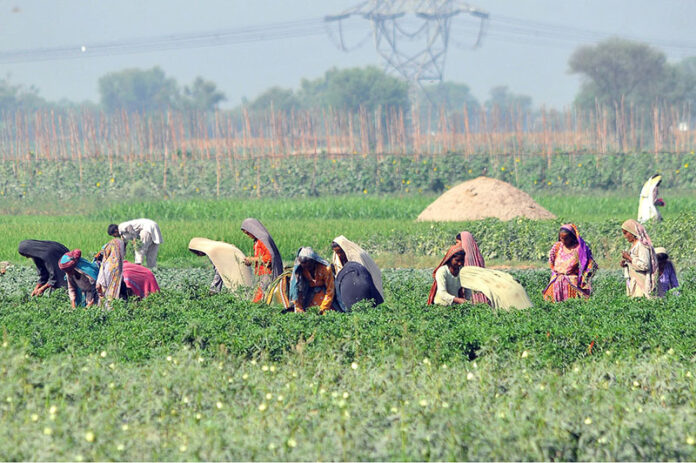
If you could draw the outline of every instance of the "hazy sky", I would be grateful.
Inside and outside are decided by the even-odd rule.
[[[44,98],[99,101],[97,79],[106,73],[132,67],[147,68],[157,65],[182,85],[190,83],[198,75],[215,82],[229,98],[224,107],[236,106],[243,97],[253,98],[270,86],[297,88],[302,78],[316,78],[332,67],[384,65],[371,39],[364,40],[362,46],[348,53],[338,49],[319,20],[325,15],[341,12],[361,2],[340,0],[62,0],[0,0],[0,74],[14,83],[36,86]],[[694,31],[696,0],[476,0],[468,3],[490,13],[491,19],[480,47],[472,50],[476,34],[475,21],[460,15],[453,26],[444,79],[468,84],[479,101],[486,100],[491,86],[508,85],[511,91],[532,96],[535,105],[562,106],[571,102],[578,89],[579,79],[567,73],[569,56],[579,45],[594,43],[612,34],[650,43],[662,49],[672,61],[696,55],[696,35]],[[170,37],[185,34],[200,39],[212,31],[238,32],[221,45],[209,46],[215,39],[204,40],[200,47],[135,53],[159,37],[167,47],[178,47]],[[367,20],[357,18],[346,23],[347,39],[356,44],[371,31]],[[127,45],[128,55],[112,51],[105,57],[90,54],[101,44]],[[65,59],[39,60],[57,55],[49,49],[67,47]],[[21,51],[31,62],[11,62],[9,53]],[[283,36],[290,24],[292,37]]]

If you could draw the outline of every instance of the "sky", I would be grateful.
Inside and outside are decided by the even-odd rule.
[[[214,82],[228,97],[221,107],[233,108],[245,98],[252,99],[273,85],[296,89],[303,78],[315,79],[332,67],[385,66],[385,62],[376,49],[370,21],[355,15],[342,22],[346,44],[356,46],[346,53],[337,47],[338,23],[325,23],[323,17],[345,11],[362,2],[338,0],[75,0],[0,0],[0,75],[14,84],[37,87],[41,96],[49,100],[99,101],[98,79],[105,74],[129,68],[149,69],[158,66],[184,86],[199,76]],[[664,51],[671,63],[696,54],[696,34],[692,31],[696,10],[695,0],[473,0],[467,4],[491,14],[479,46],[474,49],[478,30],[478,20],[462,12],[452,21],[443,79],[468,85],[480,102],[484,102],[493,86],[507,85],[511,92],[532,96],[534,105],[561,108],[571,103],[579,88],[580,76],[568,74],[568,58],[580,45],[592,45],[612,35],[646,42]],[[419,20],[414,17],[405,26],[416,28]],[[425,41],[414,41],[410,46],[421,49]],[[401,41],[402,49],[409,50],[408,43]],[[155,49],[155,39],[162,49]]]

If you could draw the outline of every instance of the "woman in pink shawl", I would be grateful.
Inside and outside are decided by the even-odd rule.
[[[485,268],[485,261],[473,236],[469,231],[463,231],[456,235],[456,243],[462,247],[466,254],[464,262],[464,266],[473,266]],[[473,292],[471,302],[474,304],[484,303],[490,305],[490,302],[486,296],[479,292]]]
[[[549,265],[552,272],[550,282],[542,293],[545,300],[555,302],[565,301],[570,298],[589,297],[591,293],[591,279],[597,268],[590,249],[580,235],[575,225],[571,223],[561,226],[558,237],[558,241],[553,245],[549,253]]]
[[[628,219],[622,225],[622,231],[625,238],[631,245],[630,250],[622,252],[622,259],[620,264],[624,269],[624,274],[626,281],[628,297],[643,297],[650,298],[654,295],[658,278],[659,268],[655,251],[650,238],[645,229],[640,223],[633,219]]]
[[[155,277],[151,270],[144,266],[138,264],[134,264],[124,260],[123,263],[123,280],[127,290],[128,296],[134,295],[141,299],[145,298],[150,294],[159,291],[159,287]]]

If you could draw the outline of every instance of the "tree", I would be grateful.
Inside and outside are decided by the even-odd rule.
[[[38,95],[38,90],[32,86],[28,88],[10,83],[8,78],[0,79],[0,108],[4,111],[15,111],[19,110],[28,111],[33,111],[47,105],[46,101]]]
[[[403,80],[390,76],[383,71],[373,66],[363,68],[352,68],[340,70],[335,68],[328,70],[323,77],[313,81],[303,80],[299,95],[300,101],[308,101],[320,106],[327,106],[356,112],[362,107],[370,111],[378,107],[389,108],[409,108],[408,84]]]
[[[577,49],[569,59],[570,72],[580,74],[583,79],[581,90],[575,101],[580,105],[594,107],[595,100],[607,105],[621,104],[622,100],[640,105],[648,105],[665,94],[665,84],[670,80],[664,53],[645,44],[617,38],[611,38],[592,46],[584,46]]]
[[[462,111],[465,105],[469,114],[475,114],[479,109],[479,103],[476,98],[472,95],[469,87],[465,84],[450,82],[444,82],[438,85],[431,85],[423,87],[423,95],[421,98],[427,104],[432,104],[438,108],[443,106],[447,109],[457,111]]]
[[[123,109],[127,111],[138,111],[142,112],[168,109],[179,104],[180,96],[176,81],[172,78],[168,78],[159,66],[148,70],[131,69],[110,73],[103,76],[98,80],[101,105],[108,111],[113,111]]]
[[[673,103],[687,105],[692,115],[696,113],[696,57],[685,58],[685,59],[671,67],[672,79],[673,84],[667,88],[667,98]]]
[[[184,86],[182,107],[189,109],[193,109],[201,111],[211,111],[215,110],[220,102],[226,100],[226,96],[223,92],[218,90],[216,85],[213,81],[208,81],[199,76],[196,78],[191,86]]]
[[[532,98],[526,95],[516,94],[510,92],[507,86],[497,86],[490,89],[490,98],[485,103],[486,110],[491,110],[497,107],[499,111],[507,112],[511,111],[520,112],[527,112],[531,110],[532,106]]]
[[[263,111],[271,108],[272,107],[276,110],[286,111],[287,112],[300,107],[300,102],[291,89],[285,89],[277,86],[269,89],[264,92],[252,101],[249,105],[249,109],[253,111]]]

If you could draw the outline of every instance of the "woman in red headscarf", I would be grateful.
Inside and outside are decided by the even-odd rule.
[[[449,306],[455,304],[462,304],[471,301],[471,292],[469,289],[462,287],[459,277],[459,272],[464,265],[466,253],[460,245],[453,245],[448,251],[438,266],[434,269],[433,274],[434,281],[429,294],[428,301],[428,305],[436,304]]]
[[[542,293],[545,300],[555,302],[565,301],[570,298],[589,297],[591,293],[591,278],[597,270],[597,266],[592,256],[591,250],[579,234],[577,228],[574,224],[564,224],[560,229],[557,242],[552,247],[549,253],[549,265],[552,272],[550,282]]]

